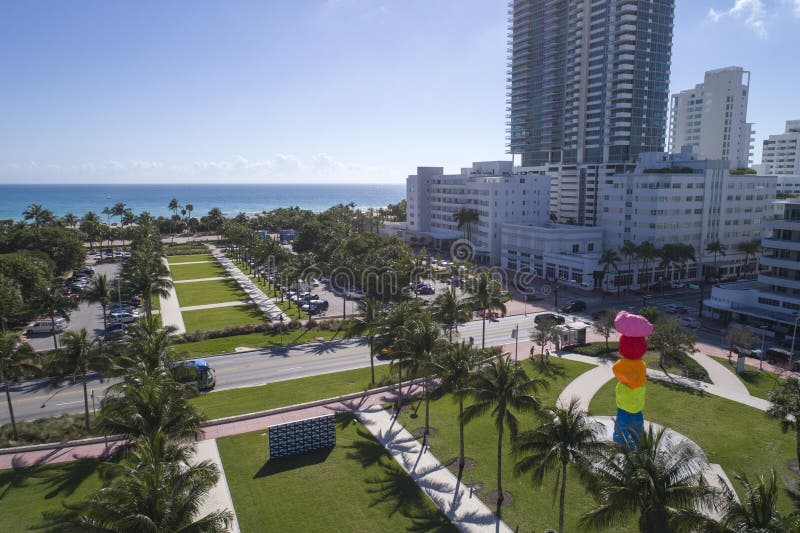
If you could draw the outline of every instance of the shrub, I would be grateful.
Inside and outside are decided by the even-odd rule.
[[[30,421],[17,421],[19,440],[12,440],[13,431],[10,424],[3,425],[0,429],[0,448],[25,445],[46,443],[80,439],[99,435],[95,432],[87,434],[84,428],[84,414],[65,414],[55,417],[51,417]]]
[[[618,342],[608,342],[608,350],[604,341],[600,341],[572,347],[571,350],[579,354],[598,357],[614,354],[618,351]]]

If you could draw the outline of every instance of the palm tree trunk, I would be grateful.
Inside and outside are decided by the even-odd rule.
[[[424,393],[425,399],[425,428],[423,440],[423,450],[428,443],[429,431],[429,406],[430,398],[428,392],[427,377],[425,377],[423,382],[425,389]]]
[[[559,514],[559,524],[558,533],[564,533],[564,526],[565,504],[566,490],[567,468],[568,464],[566,460],[562,460],[562,475],[560,491]]]
[[[85,408],[85,428],[88,433],[90,431],[89,410],[88,392],[87,389],[86,374],[85,369],[82,377]]]
[[[485,347],[485,330],[486,316],[487,312],[485,308],[483,310],[482,331],[482,349],[486,348]]]
[[[502,453],[503,431],[502,421],[498,432],[497,464],[497,489],[498,493],[497,498],[496,516],[500,517],[503,500],[502,477]]]
[[[371,384],[374,385],[375,383],[375,375],[374,362],[373,339],[372,335],[369,338],[370,368],[371,366]]]
[[[16,423],[11,399],[10,394],[10,389],[9,380],[5,378],[5,389],[10,418],[12,426],[12,429],[14,440],[18,440],[18,435]]]
[[[151,310],[151,302],[152,294],[150,290],[146,290],[144,296],[144,304],[146,316],[149,322],[151,318],[152,311]]]
[[[460,478],[464,468],[465,464],[465,448],[464,433],[463,410],[463,397],[459,394],[459,444],[460,448],[459,457],[459,478]]]
[[[107,331],[107,320],[106,305],[101,305],[102,309],[103,316],[104,330],[105,331]]]
[[[800,463],[800,424],[799,424],[797,425],[796,426],[796,453],[799,465]],[[10,400],[9,402],[9,408],[10,406]],[[12,419],[13,421],[13,416]]]
[[[51,321],[51,327],[53,336],[54,346],[57,351],[58,349],[57,334],[55,324],[55,313],[51,311],[50,315]]]

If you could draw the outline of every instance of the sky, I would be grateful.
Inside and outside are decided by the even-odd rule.
[[[177,0],[168,1],[0,0],[0,183],[107,182],[249,182],[336,181],[401,182],[419,166],[444,166],[449,173],[478,160],[510,159],[505,152],[507,2],[499,0]],[[767,135],[782,132],[787,119],[800,118],[798,51],[800,47],[800,0],[676,0],[671,92],[693,87],[707,70],[736,65],[752,71],[748,120],[756,124],[755,162],[760,161],[760,143]]]

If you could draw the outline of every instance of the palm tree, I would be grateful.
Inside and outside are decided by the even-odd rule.
[[[723,491],[721,509],[723,513],[722,518],[718,524],[711,524],[726,532],[735,533],[748,533],[752,532],[769,533],[778,533],[800,530],[800,511],[795,511],[785,515],[778,510],[778,502],[779,490],[777,476],[775,470],[771,469],[767,478],[759,475],[754,483],[743,473],[736,474],[735,478],[744,490],[744,497],[741,501],[736,494],[728,488],[727,484],[722,483]]]
[[[375,338],[379,330],[383,315],[381,308],[381,302],[372,296],[359,301],[359,314],[351,318],[349,328],[347,332],[347,336],[353,336],[366,335],[369,344],[369,348],[371,375],[371,384],[375,385],[374,354],[374,344]]]
[[[590,473],[590,487],[595,496],[597,503],[581,517],[579,524],[582,529],[597,530],[623,526],[631,515],[639,514],[638,526],[642,533],[652,533],[679,530],[690,518],[686,516],[689,511],[693,512],[696,506],[713,506],[714,489],[705,482],[703,472],[707,465],[706,458],[698,448],[687,440],[676,441],[667,437],[664,429],[654,431],[651,426],[640,438],[637,446],[616,446],[611,448],[598,460],[593,461]]]
[[[477,223],[479,220],[479,213],[474,210],[462,207],[459,211],[453,214],[453,220],[458,223],[458,229],[464,229],[465,239],[471,242],[471,228],[473,223]]]
[[[4,333],[0,338],[0,378],[4,385],[14,440],[19,440],[10,392],[10,381],[20,379],[38,373],[39,367],[32,362],[34,351],[28,343],[21,341],[16,333]]]
[[[73,383],[80,377],[83,387],[85,410],[85,428],[88,433],[90,429],[89,408],[89,400],[87,382],[87,374],[91,371],[104,371],[112,367],[111,356],[103,351],[99,338],[90,338],[85,328],[77,332],[68,330],[64,335],[62,350],[56,351],[49,365],[54,376],[53,383],[57,384],[69,375]]]
[[[648,279],[645,283],[645,286],[649,286],[652,281],[652,273],[648,272],[648,269],[650,262],[658,257],[658,250],[653,244],[648,241],[645,241],[637,246],[637,255],[642,261],[642,271],[646,274]]]
[[[787,431],[792,428],[795,430],[796,442],[796,453],[799,464],[800,462],[800,423],[797,422],[800,420],[800,381],[794,377],[788,377],[777,389],[769,392],[769,399],[771,405],[767,412],[768,415],[780,419],[783,431]]]
[[[61,294],[55,286],[48,286],[40,289],[33,297],[33,307],[41,313],[46,314],[51,319],[51,323],[54,346],[57,351],[58,347],[58,333],[56,328],[55,317],[56,313],[63,316],[76,307],[75,302],[70,298]]]
[[[416,319],[411,321],[403,328],[396,346],[399,354],[406,355],[399,360],[408,367],[408,376],[423,375],[423,397],[425,401],[425,426],[423,440],[423,449],[427,444],[429,429],[429,405],[430,401],[429,386],[430,373],[435,371],[437,367],[436,360],[444,348],[444,342],[440,325],[434,321],[429,313],[423,313]]]
[[[633,281],[633,277],[632,264],[633,260],[638,257],[638,246],[631,241],[626,240],[622,246],[619,251],[621,255],[627,259],[628,265],[628,272],[630,277],[629,279],[628,286],[629,288]]]
[[[123,267],[123,276],[129,289],[141,294],[147,319],[152,317],[152,304],[151,300],[153,296],[168,297],[173,286],[168,268],[163,264],[160,250],[149,247],[136,248],[130,258]]]
[[[34,228],[49,224],[53,221],[53,212],[43,208],[41,204],[30,204],[22,213],[24,221],[33,221]]]
[[[137,367],[148,375],[154,375],[168,368],[169,363],[174,359],[172,340],[172,334],[176,331],[173,326],[162,327],[156,317],[142,319],[130,330],[128,339],[125,344],[126,364]]]
[[[87,302],[100,305],[102,309],[104,329],[107,329],[107,315],[106,311],[113,299],[113,289],[111,284],[108,279],[106,274],[97,274],[92,280],[83,293],[82,298]]]
[[[476,369],[485,359],[485,355],[466,342],[448,344],[436,360],[434,374],[439,377],[440,388],[444,391],[451,392],[459,405],[459,477],[463,471],[465,464],[464,413],[464,398]]]
[[[453,337],[453,330],[457,332],[458,324],[470,321],[472,315],[469,303],[464,300],[458,299],[453,291],[445,291],[435,297],[431,306],[431,310],[434,318],[441,324],[447,328],[449,333],[449,339],[452,343]]]
[[[194,532],[221,533],[227,531],[232,519],[230,511],[217,510],[199,517],[204,500],[217,483],[219,473],[212,461],[189,462],[194,446],[183,447],[171,444],[167,438],[160,435],[157,439],[138,441],[125,461],[107,466],[112,481],[109,485],[99,490],[83,502],[64,504],[65,510],[45,513],[46,520],[54,525],[47,530],[60,532],[111,531],[130,533],[145,531],[154,532]]]
[[[598,439],[603,426],[589,419],[586,412],[581,410],[578,399],[573,398],[567,407],[548,408],[539,413],[542,424],[535,429],[526,431],[518,435],[514,442],[514,451],[520,458],[513,469],[516,475],[530,473],[535,486],[541,486],[545,476],[560,467],[560,472],[555,477],[554,493],[560,489],[559,500],[559,533],[564,533],[564,521],[568,465],[573,464],[585,470],[593,458],[597,456],[605,445]]]
[[[76,226],[78,222],[78,218],[72,213],[66,213],[61,219],[66,226],[72,228]]]
[[[601,282],[601,286],[604,285],[610,269],[618,270],[617,263],[621,260],[619,255],[614,249],[605,249],[601,254],[601,256],[598,261],[598,264],[603,266]]]
[[[175,223],[174,221],[177,216],[178,209],[181,207],[180,206],[176,198],[170,200],[167,208],[173,212],[173,229],[172,242],[174,245]]]
[[[187,212],[187,222],[191,229],[192,212],[194,208],[192,204],[187,204],[186,203],[185,208]]]
[[[403,369],[406,366],[402,360],[406,355],[404,352],[394,349],[395,344],[398,342],[403,332],[403,328],[414,320],[420,312],[420,308],[418,302],[402,302],[390,308],[392,309],[384,315],[380,323],[375,340],[375,347],[376,351],[385,349],[391,353],[392,359],[392,363],[397,370],[398,386],[398,397],[402,399],[402,383]]]
[[[467,292],[471,295],[468,299],[469,304],[472,309],[480,310],[482,314],[482,341],[481,348],[485,348],[486,315],[495,310],[501,310],[504,314],[506,311],[505,300],[503,297],[499,282],[491,278],[488,272],[481,272],[477,277],[473,278],[467,286]]]
[[[134,369],[127,372],[124,380],[109,387],[102,403],[98,426],[108,433],[124,435],[130,439],[149,438],[162,434],[173,441],[198,438],[205,418],[188,399],[198,393],[193,386],[179,383],[174,380],[168,369],[160,369],[149,374],[145,369]]]
[[[752,241],[742,242],[737,245],[737,250],[740,252],[745,254],[744,270],[749,272],[749,261],[751,257],[755,259],[760,249],[760,243],[757,239]]]
[[[713,254],[714,260],[713,266],[715,275],[717,274],[717,258],[718,254],[723,256],[726,255],[727,246],[717,240],[708,243],[705,248],[705,252],[708,253]]]
[[[480,373],[475,376],[467,391],[474,401],[464,412],[462,417],[465,423],[485,414],[491,414],[497,431],[497,507],[496,514],[500,517],[502,504],[504,499],[502,485],[502,451],[504,431],[507,427],[512,441],[518,434],[519,422],[514,412],[537,412],[540,406],[540,400],[533,395],[542,387],[547,387],[547,381],[539,378],[530,378],[522,367],[508,357],[501,356],[496,358]]]

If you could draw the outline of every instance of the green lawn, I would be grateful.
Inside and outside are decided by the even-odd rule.
[[[5,470],[0,471],[0,508],[5,509],[0,514],[0,531],[12,532],[27,531],[43,524],[42,511],[62,510],[62,501],[73,503],[82,499],[102,485],[97,472],[98,461],[84,459],[72,462],[53,465]]]
[[[191,401],[211,419],[259,411],[322,399],[363,391],[369,384],[371,376],[369,367],[265,384],[260,386],[234,389],[204,394]],[[388,375],[389,369],[388,365],[375,366],[376,382],[381,383]]]
[[[448,532],[456,530],[413,481],[384,450],[366,429],[349,414],[337,415],[337,441],[335,447],[289,458],[268,459],[267,441],[262,431],[219,439],[218,445],[238,520],[243,531],[351,532],[426,531]]]
[[[776,374],[769,372],[760,370],[756,367],[745,364],[745,370],[737,376],[747,388],[751,395],[764,399],[768,399],[768,393],[776,386]],[[736,356],[734,356],[732,363],[729,363],[727,357],[720,357],[710,356],[728,368],[731,372],[735,373],[736,369]],[[782,378],[777,378],[778,386],[786,380]]]
[[[221,329],[232,326],[264,323],[266,315],[255,304],[247,304],[228,307],[224,307],[182,312],[184,323],[187,331],[210,330],[214,330]]]
[[[173,281],[177,281],[215,277],[227,276],[225,269],[218,263],[205,263],[182,265],[176,265],[170,266],[171,273]]]
[[[175,288],[178,298],[181,307],[246,300],[250,299],[234,280],[219,280],[211,281],[179,284],[175,284]]]
[[[152,296],[154,297],[151,297],[151,309],[154,310],[160,310],[160,298],[156,296]]]
[[[284,345],[298,344],[312,342],[318,337],[332,339],[337,337],[337,332],[312,329],[300,329],[296,330],[288,330],[281,334],[277,332],[263,332],[211,339],[195,342],[175,345],[174,351],[180,358],[190,358],[223,353],[233,353],[237,347],[260,348],[267,348]]]
[[[750,475],[766,474],[769,468],[775,468],[781,479],[796,478],[787,468],[788,462],[795,458],[795,439],[793,433],[782,434],[779,421],[753,408],[721,398],[651,380],[648,384],[647,397],[644,413],[646,419],[669,427],[689,437],[703,449],[711,462],[720,464],[731,479],[736,472],[744,472]],[[591,403],[590,412],[597,415],[613,415],[616,411],[614,396],[615,382],[609,382],[600,390]],[[792,508],[790,498],[781,490],[779,506],[785,512]]]
[[[514,460],[510,453],[510,441],[504,442],[503,479],[504,490],[510,492],[514,502],[503,509],[503,519],[514,531],[518,526],[520,531],[541,531],[547,528],[556,528],[558,521],[558,506],[552,495],[553,477],[548,477],[541,488],[533,487],[528,477],[515,477],[512,472]],[[485,416],[471,422],[465,429],[465,454],[477,462],[475,467],[464,472],[464,480],[485,484],[479,494],[483,498],[496,487],[497,451],[497,436],[491,416]],[[458,404],[450,395],[431,403],[431,425],[437,432],[430,439],[432,451],[440,461],[446,462],[458,456]],[[547,378],[551,386],[537,394],[544,405],[552,405],[564,387],[576,377],[594,366],[587,364],[551,357],[551,371],[545,375],[539,369],[539,362],[527,361],[523,363],[529,374]],[[573,472],[567,483],[567,507],[571,511],[564,528],[568,531],[578,531],[576,524],[577,516],[591,504],[591,499],[578,484],[577,476]],[[424,426],[424,405],[422,405],[417,416],[412,412],[404,410],[401,420],[410,431]],[[538,424],[532,414],[519,415],[521,430],[530,429]]]
[[[210,254],[206,253],[199,253],[192,255],[184,255],[168,256],[167,258],[170,265],[177,263],[189,262],[204,261],[210,261],[214,260],[214,256]]]

